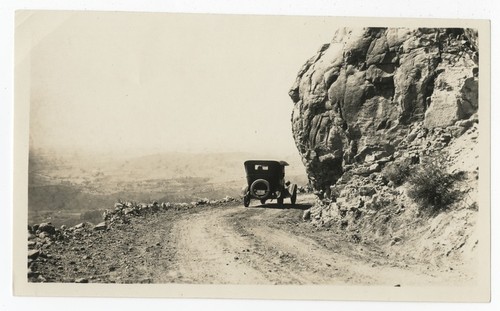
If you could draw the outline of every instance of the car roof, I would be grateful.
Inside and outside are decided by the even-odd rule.
[[[260,165],[258,164],[265,165],[275,165],[288,166],[289,164],[285,161],[267,160],[248,160],[244,162],[244,164],[245,166],[250,165]]]

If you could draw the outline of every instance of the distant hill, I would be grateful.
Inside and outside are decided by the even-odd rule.
[[[111,178],[119,181],[157,179],[175,179],[185,177],[197,177],[208,178],[214,182],[226,182],[244,178],[243,161],[250,159],[274,159],[287,161],[290,165],[287,169],[287,174],[291,176],[305,175],[305,170],[298,155],[275,157],[266,154],[236,153],[184,153],[176,152],[156,154],[134,157],[128,157],[124,155],[116,157],[110,155],[92,156],[81,156],[77,154],[56,155],[48,153],[31,152],[29,172],[32,177],[36,175],[71,181],[82,179],[89,176],[95,179]],[[31,181],[36,184],[41,182]]]
[[[218,199],[227,195],[238,196],[245,182],[244,161],[250,159],[274,159],[287,161],[290,165],[287,169],[287,177],[294,182],[300,184],[308,183],[305,170],[298,156],[289,156],[277,157],[239,152],[225,153],[187,153],[173,152],[140,156],[114,155],[86,155],[76,152],[56,154],[52,152],[38,150],[30,152],[29,179],[29,212],[72,210],[77,211],[97,210],[111,208],[113,203],[120,199],[124,200],[147,201],[151,200],[181,202],[202,198]]]

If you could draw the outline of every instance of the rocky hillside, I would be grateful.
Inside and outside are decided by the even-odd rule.
[[[74,282],[78,283],[99,282],[116,282],[113,278],[117,276],[115,271],[118,267],[125,270],[124,274],[127,279],[120,282],[151,282],[147,279],[140,279],[140,265],[144,263],[143,255],[129,255],[133,250],[138,251],[143,245],[138,241],[140,236],[150,243],[155,237],[156,233],[171,227],[174,220],[180,214],[202,207],[221,207],[234,204],[240,200],[227,196],[219,200],[202,199],[190,203],[156,202],[149,203],[121,202],[116,203],[113,209],[105,211],[102,216],[103,221],[95,225],[89,222],[83,222],[71,227],[64,225],[57,229],[52,223],[44,223],[28,225],[28,251],[27,255],[28,269],[27,275],[30,282]],[[135,221],[141,224],[141,230],[131,228],[130,223]],[[166,252],[155,256],[173,256],[172,252]],[[159,251],[160,242],[153,242],[154,247]],[[163,221],[157,221],[160,216],[166,217]],[[151,249],[149,244],[144,252],[149,252]]]
[[[355,243],[372,242],[384,249],[397,260],[424,262],[444,268],[472,263],[477,241],[475,229],[478,207],[477,201],[479,172],[478,133],[478,33],[472,29],[429,29],[381,28],[345,29],[337,30],[332,41],[320,48],[317,54],[306,62],[290,92],[294,105],[292,116],[293,136],[306,168],[310,181],[318,196],[318,202],[303,216],[318,226],[341,233]]]
[[[471,29],[399,28],[375,28],[351,29],[343,28],[336,32],[331,42],[321,47],[317,54],[305,63],[289,93],[294,103],[292,118],[294,138],[312,184],[317,190],[328,191],[350,165],[391,156],[400,149],[405,149],[407,142],[403,139],[417,127],[429,130],[454,126],[452,133],[455,138],[462,133],[462,127],[455,127],[457,121],[467,119],[478,110],[478,69],[477,32]]]

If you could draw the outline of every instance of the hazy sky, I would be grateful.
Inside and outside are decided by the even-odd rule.
[[[321,45],[330,41],[335,31],[334,19],[314,18],[147,13],[45,12],[23,12],[16,15],[16,64],[27,67],[31,83],[27,89],[31,106],[30,123],[30,141],[34,148],[77,148],[90,151],[132,151],[137,154],[170,151],[251,151],[289,154],[296,151],[291,132],[290,118],[293,104],[288,94],[298,71],[308,58],[312,57]]]

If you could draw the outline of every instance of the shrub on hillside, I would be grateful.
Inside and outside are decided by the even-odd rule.
[[[455,177],[446,171],[443,159],[437,158],[437,159],[420,164],[416,169],[412,171],[411,175],[408,179],[409,188],[408,189],[408,196],[415,201],[420,204],[421,209],[427,209],[433,213],[446,209],[456,198],[457,194],[453,187]]]

